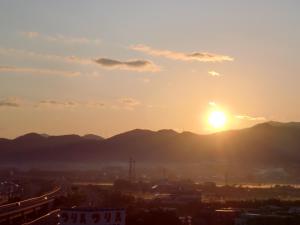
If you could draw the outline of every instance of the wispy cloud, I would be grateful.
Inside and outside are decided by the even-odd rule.
[[[133,110],[133,109],[141,104],[140,101],[137,100],[133,98],[127,97],[123,97],[125,98],[121,98],[117,101],[121,104],[122,107],[126,109]]]
[[[253,116],[242,114],[239,115],[231,114],[233,118],[240,119],[238,120],[251,121],[263,121],[267,119],[264,117],[259,117]],[[208,104],[211,108],[215,110],[219,110],[220,108],[219,104],[213,101],[209,101],[211,102],[208,102]]]
[[[188,61],[209,62],[215,62],[232,61],[235,59],[231,57],[230,56],[212,53],[206,52],[195,52],[189,53],[179,52],[168,50],[155,49],[150,47],[146,45],[138,44],[140,45],[136,45],[130,46],[131,49],[145,53],[154,56],[159,56],[167,58],[174,60]]]
[[[43,109],[52,110],[76,110],[80,109],[99,110],[127,110],[134,111],[138,106],[145,107],[149,106],[142,104],[139,100],[130,97],[126,97],[108,100],[105,101],[101,100],[91,100],[57,99],[53,99],[29,100],[17,97],[5,97],[0,99],[0,109],[2,108],[9,107],[13,108],[26,107],[30,109],[45,110]]]
[[[35,103],[33,101],[31,105],[32,105],[38,108],[47,108],[52,109],[50,108],[56,109],[67,108],[71,109],[78,108],[84,108],[86,107],[92,109],[120,109],[133,110],[142,103],[137,100],[133,98],[125,97],[124,98],[120,98],[115,100],[111,102],[95,101],[94,100],[90,101],[86,101],[64,100],[59,100],[51,99],[41,100]]]
[[[81,58],[76,56],[63,56],[51,54],[38,53],[36,52],[19,49],[7,48],[0,48],[0,54],[5,55],[9,55],[13,56],[17,55],[19,56],[30,57],[40,59],[55,61],[67,63],[73,63],[85,65],[90,64],[94,64],[92,60],[90,59]]]
[[[51,106],[68,107],[75,107],[81,105],[78,102],[74,101],[66,101],[50,100],[43,100],[39,102],[38,102],[37,106]]]
[[[212,107],[217,107],[217,105],[214,101],[210,101],[208,104]]]
[[[38,32],[34,32],[31,31],[27,32],[22,32],[21,34],[26,37],[29,38],[35,38],[39,36],[39,33]]]
[[[150,82],[151,81],[150,78],[144,77],[145,78],[140,78],[139,80],[144,83],[145,83],[145,84]]]
[[[208,70],[208,74],[211,76],[215,77],[219,77],[222,75],[220,73],[213,70],[209,71]]]
[[[160,71],[160,67],[150,61],[146,60],[134,60],[122,61],[106,58],[102,58],[94,59],[84,58],[76,56],[63,56],[51,54],[44,54],[31,51],[22,50],[18,49],[14,49],[0,48],[0,54],[7,55],[19,55],[25,57],[30,57],[34,58],[66,63],[76,64],[83,65],[91,65],[89,66],[97,65],[107,69],[129,70],[137,72],[156,72]]]
[[[60,70],[54,70],[38,68],[17,67],[8,66],[0,66],[0,73],[20,73],[33,74],[50,75],[54,75],[70,77],[80,76],[80,72],[76,72]]]
[[[247,115],[236,115],[235,117],[238,119],[242,120],[253,121],[262,121],[267,119],[264,117],[255,117]]]
[[[49,99],[47,100],[42,100],[36,103],[35,106],[41,108],[45,107],[50,108],[73,108],[77,107],[84,108],[82,107],[95,108],[104,108],[106,105],[107,104],[101,101],[83,101],[65,100],[59,100]]]
[[[22,105],[22,101],[19,99],[15,97],[9,97],[11,98],[0,99],[0,107],[20,107]]]
[[[21,32],[21,34],[25,37],[32,39],[39,39],[50,42],[57,42],[65,44],[78,44],[82,45],[83,44],[87,45],[88,44],[99,45],[101,44],[101,40],[99,39],[92,39],[85,37],[73,37],[67,36],[60,34],[51,35],[47,35],[32,31],[27,31],[29,32]]]
[[[132,70],[141,72],[148,71],[155,72],[159,71],[159,67],[150,61],[146,60],[135,60],[121,61],[113,59],[105,58],[100,58],[95,60],[96,63],[104,67],[109,68],[115,69]]]
[[[87,107],[94,108],[103,108],[107,106],[107,104],[103,102],[95,101],[90,101],[85,104]]]

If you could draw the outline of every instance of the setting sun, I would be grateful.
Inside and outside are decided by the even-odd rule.
[[[208,118],[208,121],[211,126],[216,129],[220,129],[224,127],[226,123],[227,119],[227,118],[224,112],[220,111],[214,111],[212,112],[211,112]]]

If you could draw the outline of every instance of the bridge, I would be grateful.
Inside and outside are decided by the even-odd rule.
[[[53,203],[55,199],[61,190],[59,186],[58,188],[56,188],[52,191],[43,195],[37,197],[31,198],[21,201],[8,204],[7,204],[0,206],[0,225],[15,225],[22,224],[28,220],[28,219],[32,220],[32,219],[48,212],[52,209]]]

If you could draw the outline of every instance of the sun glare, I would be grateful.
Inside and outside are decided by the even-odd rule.
[[[227,118],[224,112],[220,111],[212,111],[209,115],[208,120],[209,123],[213,128],[217,129],[221,129],[225,126],[227,119]]]

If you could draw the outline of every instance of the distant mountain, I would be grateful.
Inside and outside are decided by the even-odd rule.
[[[1,138],[0,139],[0,146],[6,144],[10,142],[10,140],[9,139]]]
[[[0,139],[0,162],[11,163],[51,162],[82,163],[121,162],[127,162],[129,157],[134,157],[138,162],[173,163],[204,163],[206,164],[228,162],[245,166],[254,166],[258,165],[278,167],[292,166],[290,165],[300,166],[300,123],[281,123],[272,121],[270,122],[262,123],[246,129],[227,131],[206,135],[200,135],[189,132],[185,132],[179,133],[172,130],[164,130],[156,131],[138,129],[119,134],[109,138],[104,139],[99,136],[89,134],[81,137],[77,135],[47,136],[34,133],[27,134],[12,140],[4,139]]]
[[[43,134],[38,134],[40,135],[47,138],[47,137],[51,136],[45,133],[41,133]]]
[[[26,134],[22,136],[17,137],[15,140],[17,142],[21,142],[19,143],[24,142],[24,143],[31,142],[38,142],[44,140],[44,137],[42,135],[35,133],[30,133]]]
[[[81,137],[85,138],[83,139],[93,140],[97,140],[101,141],[105,139],[104,138],[100,136],[92,134],[87,134]]]
[[[237,161],[256,163],[279,166],[290,164],[300,164],[300,123],[280,123],[271,121],[271,122],[262,123],[246,129],[234,131],[230,131],[223,133],[216,134],[221,138],[227,137],[224,141],[225,149],[228,154]]]
[[[268,122],[266,123],[269,124],[273,126],[281,127],[285,127],[298,128],[300,129],[300,122],[289,122],[285,123],[273,121]]]

